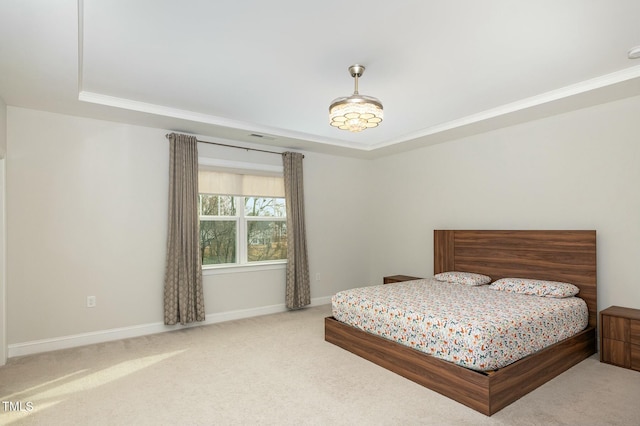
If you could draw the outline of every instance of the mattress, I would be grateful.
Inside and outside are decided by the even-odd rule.
[[[335,319],[362,330],[405,345],[433,356],[474,370],[485,371],[498,369],[584,330],[588,323],[588,311],[585,301],[577,297],[551,298],[510,293],[493,290],[486,286],[469,286],[461,284],[442,282],[430,278],[391,284],[358,288],[339,292],[332,297],[332,312]]]

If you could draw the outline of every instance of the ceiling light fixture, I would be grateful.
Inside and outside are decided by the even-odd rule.
[[[352,132],[359,132],[368,128],[376,127],[383,121],[383,107],[380,101],[373,97],[358,94],[358,78],[361,77],[365,69],[362,65],[355,64],[349,67],[349,71],[351,75],[355,80],[355,86],[354,93],[348,97],[341,97],[334,100],[329,107],[329,120],[331,125],[342,130],[348,130]]]
[[[640,46],[637,46],[629,50],[628,54],[628,58],[631,59],[639,59],[640,57]]]

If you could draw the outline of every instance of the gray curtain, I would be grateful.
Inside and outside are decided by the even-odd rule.
[[[164,323],[170,326],[178,322],[185,324],[196,321],[205,321],[205,315],[199,242],[198,187],[198,162],[197,141],[196,137],[171,133],[168,137],[170,145],[170,168],[167,252],[164,289]]]
[[[310,304],[310,286],[305,225],[303,179],[303,155],[298,153],[286,152],[283,155],[284,177],[287,217],[287,246],[288,260],[286,272],[286,306],[290,309],[298,309]]]

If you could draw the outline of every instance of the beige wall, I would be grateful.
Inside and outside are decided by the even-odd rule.
[[[10,107],[8,111],[7,187],[7,244],[8,336],[9,344],[158,321],[162,313],[161,297],[165,250],[168,153],[163,131]],[[97,308],[86,308],[87,295],[97,296]]]
[[[3,100],[0,97],[0,159],[4,158],[6,154],[7,138],[6,130],[7,124],[7,107]]]
[[[6,278],[5,269],[6,253],[5,248],[6,240],[5,217],[5,161],[4,159],[6,151],[6,105],[0,97],[0,366],[5,364],[7,358],[6,319]]]
[[[164,130],[147,128],[18,108],[8,107],[7,197],[8,243],[8,341],[10,345],[83,333],[162,322],[162,286],[165,260],[168,169],[168,145]],[[366,215],[367,179],[370,162],[305,152],[305,181],[308,240],[312,281],[312,298],[325,298],[354,283],[367,284],[369,257],[367,250],[365,227],[360,225]],[[240,312],[273,305],[284,305],[284,270],[205,275],[205,303],[208,316],[232,311]],[[279,156],[262,156],[244,151],[202,146],[199,155],[242,161],[282,164]],[[88,294],[98,297],[95,309],[85,307]]]
[[[640,293],[634,278],[640,274],[640,190],[639,146],[635,133],[640,97],[636,97],[376,160],[362,160],[305,152],[305,179],[307,226],[313,299],[322,300],[345,288],[379,283],[385,274],[411,274],[424,276],[432,274],[432,229],[451,228],[506,229],[597,229],[599,308],[614,304],[640,308]],[[8,106],[8,138],[6,168],[8,344],[13,344],[162,322],[162,283],[164,270],[168,152],[166,131],[18,108]],[[205,275],[205,299],[208,315],[248,311],[284,303],[284,271],[278,270]],[[199,156],[269,164],[279,164],[279,157],[203,145]],[[97,295],[97,308],[85,308],[87,295]]]
[[[433,274],[432,232],[436,229],[591,229],[597,230],[598,284],[598,306],[602,309],[614,304],[640,308],[640,287],[636,279],[640,274],[640,168],[638,164],[640,153],[637,125],[640,97],[627,99],[381,159],[374,162],[373,183],[389,208],[380,210],[378,221],[389,225],[380,229],[378,246],[387,248],[373,253],[370,269],[375,277],[396,272],[424,276]]]
[[[367,220],[366,202],[371,189],[368,180],[370,162],[362,160],[305,152],[304,167],[304,180],[310,275],[312,299],[327,298],[340,290],[351,287],[353,283],[368,284],[369,253],[364,242],[368,236],[362,220]],[[282,305],[285,297],[285,267],[279,269],[253,272],[249,271],[237,272],[224,271],[210,275],[205,271],[204,279],[205,291],[205,305],[208,313],[217,313],[238,310],[246,310],[265,306]],[[199,156],[240,162],[281,166],[283,161],[279,155],[251,152],[200,144]]]
[[[7,338],[6,297],[6,244],[5,201],[5,168],[6,160],[0,157],[0,366],[4,365],[8,356]],[[0,127],[0,131],[4,130]]]

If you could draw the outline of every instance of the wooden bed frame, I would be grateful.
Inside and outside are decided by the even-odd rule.
[[[495,413],[596,352],[597,303],[596,298],[596,231],[488,231],[480,230],[434,230],[434,274],[447,271],[466,271],[489,275],[494,280],[506,277],[519,277],[571,282],[580,288],[579,296],[586,301],[589,312],[589,325],[583,332],[493,372],[478,372],[433,357],[411,348],[360,330],[329,317],[325,318],[325,340],[489,416]]]

